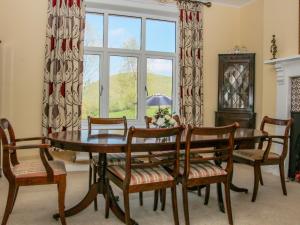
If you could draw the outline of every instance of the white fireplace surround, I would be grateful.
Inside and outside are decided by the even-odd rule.
[[[290,118],[291,114],[290,115],[291,107],[291,79],[296,77],[300,77],[300,55],[295,56],[265,61],[265,64],[272,65],[274,66],[277,74],[277,84],[276,107],[276,117],[278,118],[285,119]],[[279,174],[278,168],[267,168],[267,171],[271,172],[277,175]],[[289,155],[288,155],[285,162],[285,171],[287,175],[288,169]],[[283,131],[278,130],[276,131],[282,133]]]

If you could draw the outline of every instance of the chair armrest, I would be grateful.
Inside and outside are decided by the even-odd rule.
[[[30,145],[21,145],[17,146],[11,145],[4,145],[3,147],[4,149],[19,150],[24,149],[22,150],[36,148],[42,149],[40,148],[45,149],[46,147],[46,149],[50,147],[50,145],[48,144],[34,144]]]
[[[54,179],[54,172],[52,168],[49,164],[47,158],[46,160],[45,153],[47,156],[48,148],[51,146],[48,144],[35,144],[31,145],[25,145],[19,146],[9,145],[5,145],[3,146],[3,150],[15,150],[36,149],[36,148],[40,149],[40,157],[43,164],[46,170],[48,179],[49,181],[53,181]]]
[[[29,141],[38,140],[42,140],[42,141],[46,140],[46,137],[42,137],[44,136],[40,137],[36,137],[24,138],[19,138],[14,140],[17,142]]]

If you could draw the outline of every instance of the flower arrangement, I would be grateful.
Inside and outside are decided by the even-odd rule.
[[[171,112],[170,114],[169,108],[159,108],[158,110],[152,118],[152,124],[160,128],[167,128],[174,127],[176,123],[175,119],[173,118]]]

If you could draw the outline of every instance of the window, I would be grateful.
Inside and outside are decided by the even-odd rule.
[[[83,119],[85,120],[88,115],[106,117],[120,117],[125,116],[134,123],[143,123],[144,115],[152,116],[160,105],[148,105],[146,100],[158,94],[170,99],[169,106],[174,111],[174,102],[176,94],[175,86],[176,80],[176,19],[149,18],[145,15],[139,16],[122,13],[111,13],[107,11],[100,12],[86,12],[86,19],[84,67],[83,92]]]

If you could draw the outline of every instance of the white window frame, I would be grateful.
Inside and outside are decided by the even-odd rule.
[[[137,57],[138,63],[137,73],[138,73],[137,95],[138,99],[137,116],[136,120],[128,119],[128,126],[145,127],[144,116],[146,113],[146,99],[147,95],[144,86],[146,85],[147,65],[147,58],[163,59],[172,60],[173,69],[172,84],[172,98],[173,102],[172,107],[172,112],[178,113],[178,104],[179,97],[178,93],[179,75],[179,64],[178,51],[179,47],[178,42],[179,38],[178,25],[178,18],[174,16],[167,16],[165,17],[158,14],[153,14],[153,10],[148,12],[138,13],[132,11],[100,9],[100,7],[87,7],[86,13],[95,13],[103,15],[103,47],[85,47],[84,51],[84,55],[99,55],[100,59],[100,72],[99,83],[104,86],[109,87],[109,56],[130,56]],[[114,15],[141,18],[141,35],[140,50],[134,50],[122,49],[108,48],[108,15]],[[160,20],[165,21],[175,22],[176,26],[176,30],[175,53],[168,53],[152,51],[146,51],[146,19]],[[108,117],[109,95],[109,88],[104,88],[100,97],[100,117]],[[87,129],[87,120],[82,120],[82,128]],[[99,88],[99,96],[101,91],[101,85]]]

